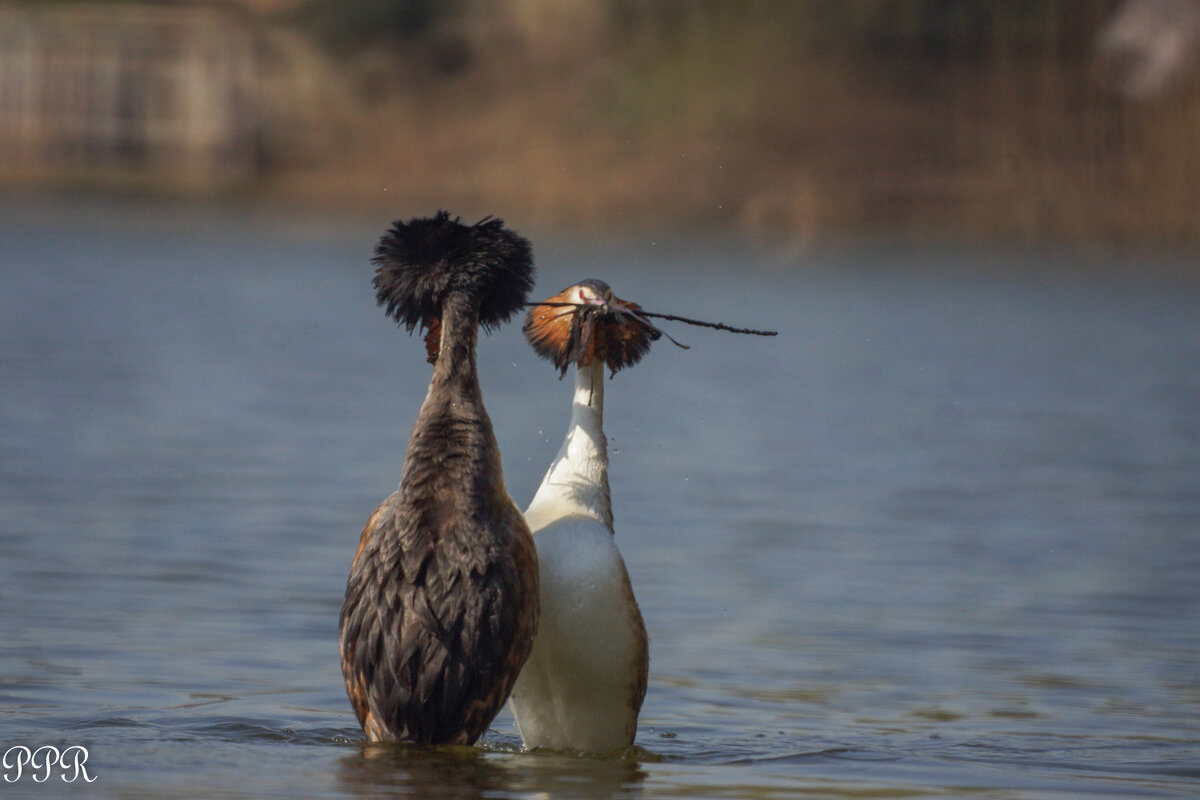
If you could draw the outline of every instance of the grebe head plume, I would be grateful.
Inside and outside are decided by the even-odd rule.
[[[396,221],[378,243],[372,262],[377,266],[374,282],[378,304],[410,333],[416,328],[433,329],[440,320],[443,301],[452,293],[464,293],[478,306],[478,321],[485,330],[495,329],[525,305],[526,295],[532,287],[534,270],[531,247],[528,241],[503,225],[502,220],[488,217],[471,226],[465,225],[445,211],[439,211],[435,217]]]
[[[616,297],[607,284],[599,280],[589,279],[577,283],[531,308],[526,315],[523,330],[527,340],[538,355],[554,363],[562,377],[570,365],[587,366],[599,358],[614,374],[619,370],[637,363],[662,333],[643,318],[640,305]]]

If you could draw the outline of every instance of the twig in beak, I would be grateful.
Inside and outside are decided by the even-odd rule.
[[[779,332],[773,331],[734,327],[721,323],[711,323],[687,318],[675,315],[642,311],[642,314],[648,317],[653,317],[682,322],[693,325],[707,327],[734,333],[764,336],[776,336]]]
[[[722,323],[707,322],[670,314],[643,311],[639,313],[619,304],[610,304],[610,308],[620,313],[627,314],[650,329],[664,336],[673,343],[684,349],[691,349],[686,345],[682,344],[648,321],[645,317],[653,317],[740,334],[764,336],[778,336],[778,331],[763,330],[735,327]],[[584,304],[572,302],[530,302],[526,306],[558,306],[577,307],[591,304]],[[566,314],[572,312],[562,312]]]
[[[681,343],[659,328],[651,323],[642,316],[625,306],[615,306],[620,313],[627,314],[646,327],[662,336],[664,336],[675,345],[683,349],[690,349],[690,346]]]

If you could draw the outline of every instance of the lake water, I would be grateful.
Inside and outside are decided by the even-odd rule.
[[[663,323],[690,351],[661,341],[640,365],[611,381],[606,405],[617,534],[651,635],[651,678],[634,754],[607,760],[524,752],[506,711],[477,750],[365,747],[344,695],[337,659],[337,617],[350,560],[366,516],[398,482],[406,438],[430,377],[421,342],[397,329],[372,303],[370,252],[388,217],[344,224],[254,210],[6,199],[0,234],[0,748],[83,745],[92,782],[3,783],[4,797],[383,797],[774,798],[797,797],[1192,797],[1200,795],[1200,276],[1171,256],[864,247],[773,257],[702,243],[535,238],[540,299],[583,277],[601,278],[648,309],[781,331],[769,340]],[[525,505],[564,434],[572,389],[507,326],[480,344],[481,380],[513,497]]]

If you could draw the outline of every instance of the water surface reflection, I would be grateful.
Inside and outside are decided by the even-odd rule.
[[[589,275],[658,310],[782,331],[774,341],[683,328],[687,351],[661,346],[610,383],[606,406],[618,535],[652,637],[651,679],[636,756],[608,761],[518,752],[510,716],[499,717],[482,751],[364,749],[346,702],[337,663],[336,620],[349,561],[366,515],[397,483],[406,435],[429,380],[421,343],[398,332],[373,305],[368,255],[386,221],[342,228],[219,209],[113,208],[86,204],[8,209],[0,228],[0,509],[0,743],[88,745],[98,793],[117,796],[376,796],[776,797],[810,795],[1194,796],[1200,788],[1200,493],[1200,281],[1160,257],[1081,265],[1076,254],[864,251],[817,252],[786,268],[722,246],[595,246],[538,237],[539,285],[549,293]],[[481,382],[515,500],[526,503],[561,440],[571,389],[537,361],[511,325],[480,344]]]

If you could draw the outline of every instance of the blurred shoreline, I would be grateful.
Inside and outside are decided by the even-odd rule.
[[[44,63],[36,77],[71,75],[78,95],[54,118],[41,105],[42,133],[31,139],[9,89],[0,123],[0,188],[49,187],[217,198],[243,198],[343,211],[381,209],[399,217],[446,206],[468,217],[494,213],[532,227],[579,232],[705,231],[795,246],[865,235],[937,240],[1195,245],[1200,239],[1200,88],[1190,72],[1158,94],[1133,98],[1116,90],[1090,48],[1115,4],[1096,4],[1073,48],[989,45],[986,53],[831,39],[820,31],[797,37],[798,16],[762,11],[737,15],[678,11],[670,20],[616,20],[606,4],[496,2],[440,18],[410,40],[372,42],[361,47],[322,47],[290,18],[230,6],[147,6],[129,3],[0,5],[8,30],[1,70],[12,79],[14,64]],[[48,131],[61,133],[73,102],[104,109],[85,133],[47,149]],[[68,70],[45,43],[55,30],[73,30],[89,54]],[[101,95],[94,62],[133,76]],[[166,118],[180,108],[192,115],[181,122]]]

